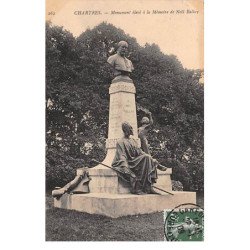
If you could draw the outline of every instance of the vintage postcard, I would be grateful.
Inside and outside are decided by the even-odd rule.
[[[204,149],[204,58],[203,54],[204,40],[204,4],[202,0],[46,0],[46,237],[46,241],[204,241]]]

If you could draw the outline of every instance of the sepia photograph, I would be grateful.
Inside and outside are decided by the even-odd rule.
[[[204,150],[204,0],[134,0],[46,0],[45,27],[46,122],[45,168],[46,190],[46,223],[45,237],[46,241],[204,241]]]

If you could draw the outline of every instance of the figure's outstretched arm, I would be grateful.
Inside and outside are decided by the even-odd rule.
[[[153,122],[152,113],[150,112],[145,113],[148,114],[149,118],[149,124],[146,125],[145,128],[146,129],[148,130],[153,124]]]

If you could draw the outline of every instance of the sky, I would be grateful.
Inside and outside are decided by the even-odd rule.
[[[173,54],[177,56],[185,68],[192,69],[203,69],[203,62],[204,54],[203,50],[204,44],[203,0],[124,0],[46,0],[46,20],[50,20],[52,24],[62,26],[76,37],[78,36],[88,28],[92,28],[104,21],[110,23],[123,30],[131,36],[135,37],[138,43],[142,46],[146,43],[156,43],[165,54]],[[96,15],[75,15],[75,11],[96,11],[102,14]],[[111,14],[112,11],[121,12],[130,11],[130,14],[123,15]],[[153,14],[153,10],[157,11],[161,11],[161,14]],[[141,14],[131,14],[134,11],[141,11]],[[143,11],[150,11],[150,14],[143,14]],[[54,11],[54,15],[50,14]]]

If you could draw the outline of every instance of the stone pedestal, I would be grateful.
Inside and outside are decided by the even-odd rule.
[[[107,165],[111,166],[113,160],[115,155],[116,145],[117,140],[123,137],[123,132],[121,126],[124,121],[129,122],[133,128],[134,136],[133,136],[137,141],[140,146],[140,141],[138,137],[138,133],[135,97],[136,90],[132,80],[128,77],[122,76],[117,76],[112,82],[109,89],[110,98],[109,111],[109,119],[108,138],[106,141],[107,154],[103,162]],[[102,169],[103,167],[99,165],[97,167]]]
[[[86,194],[65,194],[59,199],[54,199],[54,206],[60,208],[75,210],[92,214],[97,214],[104,215],[115,218],[122,216],[158,212],[166,209],[173,208],[178,205],[185,203],[196,203],[196,194],[193,192],[174,192],[174,196],[161,192],[162,195],[134,195],[130,193],[130,189],[129,184],[119,180],[116,172],[100,164],[97,166],[88,170],[91,180],[89,184],[90,193]],[[126,121],[132,125],[134,133],[134,137],[140,146],[140,140],[138,139],[136,110],[135,97],[136,89],[130,77],[120,76],[114,79],[109,89],[110,98],[108,139],[106,141],[107,153],[103,163],[110,167],[114,158],[116,149],[116,143],[123,135],[121,124]],[[172,192],[171,178],[172,168],[164,172],[158,170],[158,179],[155,186],[168,191]],[[77,171],[78,176],[84,170],[80,168]]]
[[[117,174],[114,170],[107,168],[99,169],[101,168],[93,168],[88,170],[91,180],[89,184],[89,187],[90,193],[116,194],[130,194],[130,188],[129,184],[123,181],[118,179],[118,175]],[[158,175],[157,183],[154,185],[160,188],[168,191],[172,191],[171,178],[170,176],[172,172],[172,169],[167,169],[167,171],[157,171]],[[77,171],[77,175],[79,175],[83,173],[84,169],[78,169]]]

